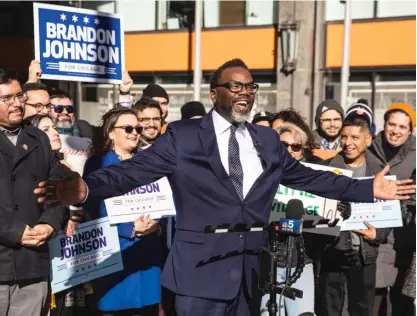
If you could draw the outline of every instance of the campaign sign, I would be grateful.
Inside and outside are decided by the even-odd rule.
[[[51,282],[52,292],[55,293],[103,276],[122,270],[123,266],[120,249],[117,227],[111,227],[107,218],[103,218],[80,224],[73,236],[67,237],[62,231],[48,242],[50,252],[51,264]]]
[[[38,3],[34,3],[34,30],[35,58],[41,62],[42,72],[42,79],[49,79],[107,83],[120,84],[124,67],[124,34],[120,17],[112,14],[77,8]]]
[[[172,191],[169,183],[166,177],[165,177],[153,183],[139,187],[128,193],[122,196],[111,198],[105,200],[106,209],[109,217],[110,224],[114,224],[134,221],[142,214],[151,216],[150,218],[155,219],[167,216],[174,216],[176,215]]]
[[[308,222],[319,223],[319,220],[324,219],[328,220],[328,223],[336,223],[336,220],[340,220],[340,214],[337,210],[337,200],[328,199],[302,191],[295,190],[279,184],[272,206],[270,218],[270,222],[277,221],[286,216],[286,209],[288,201],[292,199],[298,199],[303,202],[304,210],[303,218],[305,227]],[[332,167],[305,163],[301,164],[316,170],[329,171],[339,175],[343,175],[351,177],[352,171]],[[332,227],[329,228],[328,224],[322,225],[317,224],[317,229],[306,229],[304,226],[304,231],[329,235],[338,235],[340,228]]]
[[[366,221],[377,228],[385,228],[402,227],[403,223],[401,209],[399,200],[392,200],[388,201],[384,200],[374,199],[374,203],[351,203],[352,208],[350,218],[342,222],[341,231],[347,231],[357,229],[367,229],[363,222]],[[385,176],[386,179],[397,180],[395,175]],[[363,180],[367,178],[359,178]]]

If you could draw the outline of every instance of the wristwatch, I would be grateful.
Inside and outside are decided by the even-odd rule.
[[[129,95],[130,93],[130,91],[126,92],[119,90],[119,94],[122,95]]]

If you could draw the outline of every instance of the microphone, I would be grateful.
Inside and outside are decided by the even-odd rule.
[[[301,200],[295,199],[290,199],[287,204],[286,214],[286,218],[281,218],[279,222],[279,232],[285,233],[297,236],[302,234],[303,222],[302,218],[304,211],[303,204]]]

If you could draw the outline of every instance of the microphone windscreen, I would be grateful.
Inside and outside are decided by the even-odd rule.
[[[297,199],[292,199],[288,201],[286,211],[286,218],[289,219],[301,220],[302,216],[303,216],[304,212],[303,202],[301,200]]]

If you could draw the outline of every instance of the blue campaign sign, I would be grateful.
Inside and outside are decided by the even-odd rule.
[[[124,67],[124,34],[120,17],[116,15],[89,10],[70,7],[38,3],[34,3],[34,26],[35,58],[41,62],[42,72],[42,79],[49,79],[107,83],[120,84]]]
[[[55,293],[112,273],[123,270],[123,266],[118,235],[117,226],[110,226],[108,219],[107,217],[80,224],[73,236],[67,237],[62,231],[48,242],[51,262],[51,284],[52,292]]]

